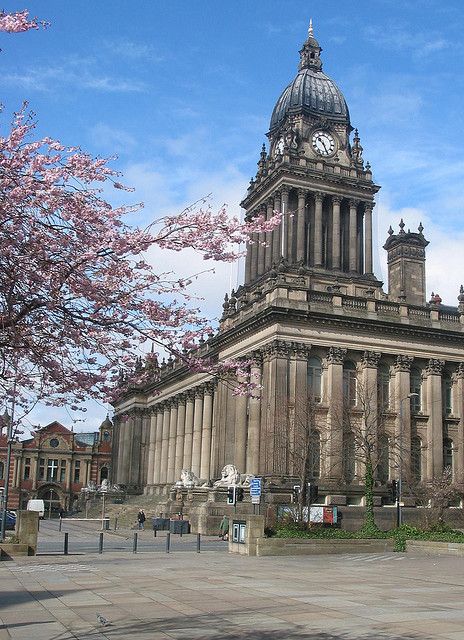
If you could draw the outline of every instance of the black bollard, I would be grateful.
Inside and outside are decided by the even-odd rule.
[[[118,530],[117,529],[118,522],[118,518],[116,516],[114,526],[114,531]]]
[[[166,539],[166,553],[170,553],[170,532],[167,532]]]
[[[200,553],[201,539],[201,534],[199,533],[197,533],[197,553]]]
[[[59,522],[59,530],[61,533],[62,527],[62,518],[60,515]]]
[[[133,539],[133,553],[137,553],[138,535],[138,533],[136,532],[134,532]]]
[[[68,555],[69,543],[68,536],[69,538],[69,536],[68,532],[65,532],[64,535],[64,555]]]
[[[155,539],[157,536],[157,529],[155,525],[153,528],[153,533]]]
[[[101,554],[103,553],[103,533],[100,533],[99,536],[99,548],[98,553]]]

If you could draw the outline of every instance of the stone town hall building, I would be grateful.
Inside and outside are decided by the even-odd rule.
[[[225,464],[234,464],[240,472],[266,477],[269,487],[290,487],[296,472],[296,432],[303,421],[311,421],[311,476],[317,479],[320,494],[327,503],[360,504],[361,497],[362,465],[357,457],[352,423],[362,424],[363,410],[378,416],[377,435],[376,504],[387,494],[387,481],[398,477],[398,442],[403,475],[429,481],[450,466],[455,482],[464,484],[464,296],[462,288],[458,308],[443,306],[438,295],[427,302],[425,272],[426,241],[421,224],[416,232],[406,230],[402,221],[396,234],[390,227],[384,247],[388,255],[388,294],[373,272],[372,214],[378,185],[373,182],[370,164],[364,162],[358,133],[351,125],[348,107],[338,86],[322,71],[321,50],[311,28],[301,50],[297,75],[279,97],[273,111],[268,135],[269,151],[262,147],[256,178],[252,179],[242,204],[249,218],[261,213],[270,218],[274,210],[284,213],[281,228],[256,237],[247,250],[244,283],[226,299],[218,333],[199,346],[199,352],[213,359],[253,358],[252,371],[262,386],[253,397],[234,396],[229,384],[187,370],[181,362],[167,361],[147,388],[132,388],[115,403],[114,465],[116,482],[157,494],[166,494],[185,468],[206,481],[218,479]],[[376,389],[368,408],[360,399],[362,389]],[[346,405],[355,421],[340,425]]]

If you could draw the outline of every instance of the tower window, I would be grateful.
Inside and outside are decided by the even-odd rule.
[[[420,481],[422,478],[422,442],[419,436],[413,436],[411,439],[411,470],[413,477],[416,481]]]
[[[414,413],[419,413],[421,410],[421,400],[422,380],[421,371],[416,368],[412,368],[410,375],[410,393],[418,394],[410,398],[411,404],[411,411]]]
[[[355,407],[357,403],[357,373],[356,368],[353,362],[349,361],[344,364],[343,371],[343,395],[345,404],[349,407]]]
[[[454,471],[454,453],[453,440],[447,437],[443,439],[443,465],[444,471],[448,471],[453,477]]]
[[[379,369],[378,390],[378,402],[380,410],[387,410],[390,405],[390,374],[389,367],[385,365],[381,365]]]
[[[442,379],[442,392],[443,414],[448,415],[452,414],[452,380],[448,375],[444,375]]]
[[[322,367],[321,360],[316,357],[311,357],[308,362],[308,395],[309,399],[316,403],[320,403],[322,398]]]
[[[30,477],[30,472],[31,468],[30,463],[31,465],[31,459],[29,458],[25,458],[24,469],[23,475],[23,479],[29,479]]]

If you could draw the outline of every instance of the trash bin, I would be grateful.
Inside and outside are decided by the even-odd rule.
[[[169,526],[170,533],[177,534],[189,534],[190,530],[189,520],[170,520],[170,528]]]
[[[156,517],[152,519],[153,529],[155,529],[158,531],[169,531],[170,529],[170,520],[166,518]]]

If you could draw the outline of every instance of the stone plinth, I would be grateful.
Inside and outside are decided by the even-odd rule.
[[[36,555],[39,520],[39,513],[35,511],[22,510],[17,512],[17,517],[16,534],[19,540],[20,545],[27,545],[30,551],[27,555]]]

